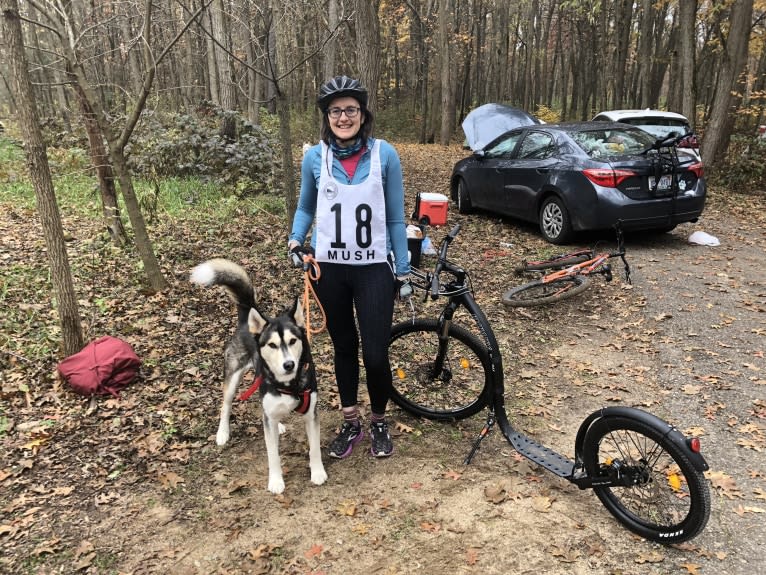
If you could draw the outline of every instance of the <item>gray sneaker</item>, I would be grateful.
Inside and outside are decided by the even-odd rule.
[[[387,457],[393,454],[394,449],[392,439],[389,432],[387,422],[381,422],[379,423],[371,423],[370,425],[371,443],[371,454],[376,457]]]
[[[339,433],[336,438],[332,441],[329,447],[329,456],[341,459],[349,456],[352,452],[353,448],[364,436],[363,432],[360,425],[355,426],[348,422],[344,421],[342,425]]]

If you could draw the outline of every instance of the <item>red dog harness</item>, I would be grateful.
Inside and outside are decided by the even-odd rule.
[[[285,395],[290,395],[298,399],[299,403],[294,410],[296,412],[300,414],[305,414],[309,409],[311,401],[311,389],[308,388],[297,394],[291,390],[287,389],[277,388],[279,392]],[[241,401],[245,401],[257,390],[263,382],[263,375],[256,375],[250,387],[241,394],[238,398]]]

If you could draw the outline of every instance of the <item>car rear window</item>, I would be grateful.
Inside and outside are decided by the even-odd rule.
[[[594,159],[601,159],[616,156],[632,155],[641,153],[654,142],[653,138],[643,131],[634,129],[600,129],[596,130],[569,132],[569,135],[588,156]]]
[[[682,120],[669,118],[653,117],[637,117],[635,118],[629,118],[621,119],[620,122],[641,128],[657,138],[663,138],[682,135],[690,131],[690,126]]]

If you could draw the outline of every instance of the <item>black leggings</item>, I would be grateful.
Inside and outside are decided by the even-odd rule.
[[[359,381],[359,341],[361,335],[362,359],[365,368],[367,385],[372,411],[378,414],[384,413],[393,386],[388,353],[388,346],[392,322],[394,299],[394,278],[391,267],[386,263],[357,266],[322,262],[321,266],[321,277],[315,284],[316,293],[325,311],[328,331],[334,345],[334,363],[336,378],[342,406],[349,407],[357,404]],[[359,328],[358,335],[354,316],[354,308]]]

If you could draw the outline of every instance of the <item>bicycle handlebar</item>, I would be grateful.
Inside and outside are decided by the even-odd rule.
[[[449,245],[455,238],[459,232],[461,227],[461,224],[456,224],[443,240],[441,244],[438,258],[433,275],[431,279],[431,283],[430,292],[432,299],[436,299],[439,294],[439,276],[443,268],[446,261],[446,256]]]

